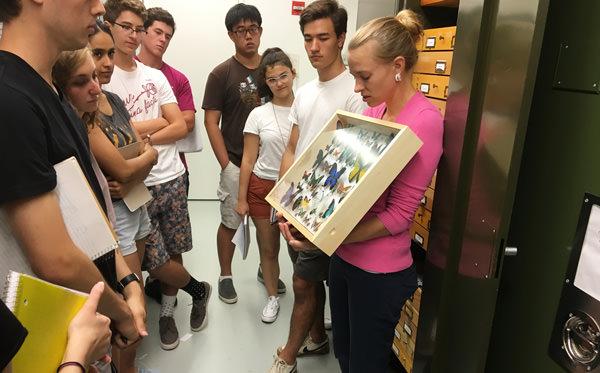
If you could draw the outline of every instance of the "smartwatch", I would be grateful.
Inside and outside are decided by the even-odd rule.
[[[120,293],[122,293],[127,285],[132,282],[135,281],[139,283],[141,283],[140,279],[136,273],[132,273],[124,277],[119,281],[117,286]]]

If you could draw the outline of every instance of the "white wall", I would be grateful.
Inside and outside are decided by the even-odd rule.
[[[238,2],[233,0],[203,1],[175,0],[145,0],[146,7],[161,6],[173,14],[177,25],[177,30],[165,57],[165,61],[184,72],[188,77],[192,86],[197,110],[196,125],[201,129],[204,142],[204,151],[187,155],[191,176],[190,199],[216,199],[216,190],[218,183],[219,168],[207,138],[203,123],[203,112],[201,108],[207,76],[216,65],[234,54],[233,44],[227,35],[224,20],[227,10]],[[298,73],[297,86],[315,78],[317,73],[310,65],[303,47],[303,42],[298,23],[298,16],[291,16],[291,0],[248,0],[244,3],[255,5],[261,13],[263,20],[263,30],[260,51],[273,46],[280,47],[290,55]],[[351,38],[356,29],[358,0],[341,0],[340,3],[347,9],[349,16],[347,41]]]

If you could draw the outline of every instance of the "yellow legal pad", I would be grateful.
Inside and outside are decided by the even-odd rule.
[[[67,342],[67,331],[70,322],[83,305],[87,298],[87,294],[50,283],[31,276],[12,271],[10,271],[6,282],[4,298],[7,306],[15,315],[28,331],[28,335],[24,343],[12,362],[13,373],[29,372],[46,373],[55,372],[62,359]]]

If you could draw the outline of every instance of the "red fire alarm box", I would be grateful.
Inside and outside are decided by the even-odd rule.
[[[303,10],[304,10],[305,6],[305,2],[303,1],[292,1],[292,15],[300,15]]]

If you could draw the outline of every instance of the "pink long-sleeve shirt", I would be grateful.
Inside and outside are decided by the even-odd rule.
[[[361,221],[376,217],[381,221],[390,234],[365,241],[342,245],[337,249],[336,254],[345,261],[366,271],[378,273],[388,273],[400,271],[409,267],[412,263],[409,229],[412,223],[414,215],[437,167],[442,152],[443,120],[439,110],[424,97],[422,93],[416,92],[406,104],[401,112],[394,120],[398,123],[408,126],[422,141],[423,145],[414,157],[394,180],[365,215]],[[371,117],[382,118],[387,108],[384,103],[378,106],[366,109],[363,114]]]

